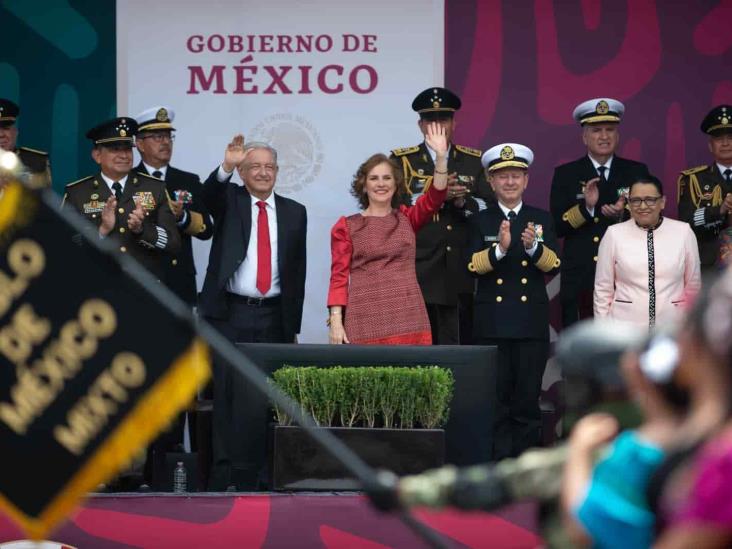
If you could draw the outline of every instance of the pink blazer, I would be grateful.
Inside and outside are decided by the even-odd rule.
[[[599,246],[594,291],[594,315],[632,323],[648,328],[649,323],[649,257],[647,241],[647,231],[640,228],[632,219],[609,227]],[[656,325],[672,320],[680,313],[679,307],[683,305],[688,295],[698,292],[701,284],[700,273],[700,262],[696,237],[688,224],[664,217],[663,222],[654,232],[655,298]]]

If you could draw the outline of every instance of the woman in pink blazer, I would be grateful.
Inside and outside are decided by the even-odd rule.
[[[688,223],[662,217],[661,213],[665,205],[662,185],[658,179],[649,175],[631,185],[628,201],[630,208],[631,220],[610,226],[600,244],[597,260],[594,293],[594,315],[632,323],[648,328],[673,319],[689,295],[697,292],[701,286],[699,256],[696,238]]]

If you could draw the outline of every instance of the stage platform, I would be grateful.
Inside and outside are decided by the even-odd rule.
[[[73,518],[48,538],[84,549],[175,548],[318,548],[341,549],[418,548],[426,546],[396,517],[374,510],[363,495],[350,493],[200,493],[187,495],[126,493],[92,495]],[[494,513],[445,511],[437,512],[419,510],[414,515],[443,535],[448,546],[459,548],[528,548],[540,546],[541,541],[536,532],[535,505],[517,504]],[[5,518],[0,518],[0,542],[23,539],[21,532]]]

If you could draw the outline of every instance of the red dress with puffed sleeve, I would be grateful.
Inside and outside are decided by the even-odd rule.
[[[344,327],[349,341],[354,344],[431,344],[430,324],[415,271],[416,233],[442,205],[447,193],[431,187],[412,207],[403,206],[384,217],[364,216],[360,214],[340,218],[331,230],[332,267],[327,306],[344,305]]]

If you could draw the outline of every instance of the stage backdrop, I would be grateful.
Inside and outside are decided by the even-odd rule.
[[[357,212],[356,203],[349,193],[350,181],[359,164],[373,153],[422,141],[410,105],[417,91],[443,82],[444,7],[442,0],[343,2],[339,0],[292,0],[254,4],[228,0],[204,2],[131,0],[117,3],[117,84],[118,112],[133,115],[152,106],[165,103],[175,109],[176,140],[172,165],[206,176],[221,162],[226,145],[234,134],[242,131],[247,140],[266,141],[278,149],[280,169],[275,191],[306,205],[308,212],[308,255],[307,290],[301,342],[326,341],[326,298],[330,269],[330,228],[340,216]],[[208,257],[209,244],[195,241],[200,287]]]

